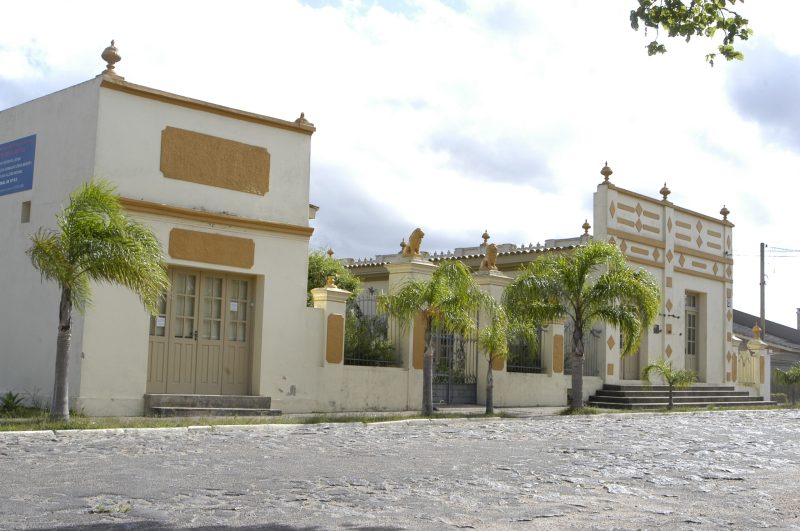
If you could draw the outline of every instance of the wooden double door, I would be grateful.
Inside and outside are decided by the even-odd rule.
[[[230,395],[247,395],[250,386],[253,309],[254,282],[252,278],[218,272],[175,269],[170,271],[171,292],[162,300],[158,315],[150,318],[147,393]]]

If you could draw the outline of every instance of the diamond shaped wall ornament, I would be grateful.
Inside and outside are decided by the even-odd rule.
[[[609,238],[608,242],[614,245],[616,245],[616,241],[614,237],[609,237]]]
[[[679,261],[680,266],[683,267],[685,263],[685,258],[683,254],[681,254],[678,261]]]
[[[719,268],[717,263],[715,262],[712,269],[715,275],[718,273]]]
[[[654,249],[653,254],[653,258],[657,261],[658,261],[660,257],[660,253],[659,253],[658,249]]]
[[[614,201],[612,201],[609,208],[610,214],[612,218],[614,218],[616,210],[616,207]]]
[[[620,243],[619,247],[621,251],[625,252],[627,249],[627,244],[624,240]]]
[[[671,263],[672,260],[674,256],[671,250],[668,250],[666,256],[668,262]]]
[[[671,357],[672,351],[672,349],[670,345],[667,345],[665,349],[665,353],[667,357]]]
[[[732,243],[730,235],[726,237],[726,246],[729,251],[731,249],[731,245]]]
[[[731,357],[732,357],[730,352],[727,352],[726,357],[727,361],[729,362],[731,361]]]
[[[730,321],[732,320],[732,313],[729,309],[726,315],[727,320]]]
[[[726,275],[729,279],[732,275],[732,271],[730,266],[727,266],[726,269]]]
[[[700,232],[702,231],[702,224],[698,219],[698,221],[696,225],[697,231]]]
[[[635,224],[635,228],[637,229],[637,232],[641,232],[642,226],[641,220],[639,219],[638,218]]]
[[[667,223],[668,232],[671,232],[672,228],[672,221],[670,216]]]
[[[608,348],[611,350],[613,350],[615,343],[613,336],[614,335],[609,335],[607,342]]]
[[[670,312],[672,311],[673,305],[670,299],[668,299],[666,305],[667,311]]]
[[[637,216],[641,216],[642,214],[642,210],[643,210],[640,203],[637,203],[635,210],[637,214]]]
[[[702,247],[702,244],[703,242],[702,238],[698,236],[696,240],[696,243],[698,247]]]

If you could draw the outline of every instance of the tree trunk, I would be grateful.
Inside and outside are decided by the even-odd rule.
[[[432,390],[433,372],[433,366],[434,350],[432,342],[432,335],[429,330],[426,333],[426,349],[423,356],[423,413],[427,416],[432,416],[433,412]]]
[[[486,395],[486,407],[485,414],[493,414],[493,378],[492,363],[492,359],[490,356],[488,364],[487,376]]]
[[[62,288],[61,298],[59,310],[59,326],[58,330],[54,388],[50,417],[55,420],[69,420],[69,404],[68,371],[69,352],[71,340],[71,313],[72,309],[71,292],[68,288]]]
[[[571,408],[576,409],[583,407],[583,381],[584,353],[583,336],[581,323],[576,319],[574,325],[572,341],[573,347],[572,376],[572,395]]]
[[[673,384],[669,382],[668,391],[668,409],[673,409]]]

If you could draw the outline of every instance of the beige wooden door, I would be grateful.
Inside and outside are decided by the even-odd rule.
[[[197,349],[197,341],[196,337],[199,272],[185,271],[174,271],[172,277],[171,312],[169,342],[167,366],[167,379],[166,392],[172,394],[190,394],[195,393],[195,380]]]
[[[196,394],[222,394],[222,379],[221,375],[222,367],[223,341],[223,308],[225,280],[224,276],[210,273],[203,273],[201,279],[200,312],[197,347]]]
[[[640,350],[627,356],[622,359],[622,380],[638,380],[641,378],[640,369]]]
[[[151,318],[149,338],[147,393],[194,394],[248,394],[250,387],[251,361],[251,328],[254,286],[251,278],[213,272],[203,272],[177,269],[169,271],[172,284],[170,294],[161,301],[158,315]]]
[[[226,288],[226,330],[222,363],[222,394],[246,394],[249,389],[249,384],[251,361],[250,350],[250,325],[252,298],[252,281],[246,278],[228,277]]]
[[[698,369],[699,346],[698,337],[698,296],[694,294],[687,294],[685,304],[685,369],[692,371],[697,375]]]
[[[146,391],[149,394],[157,394],[166,393],[167,373],[167,355],[169,346],[167,310],[167,298],[165,295],[161,300],[159,304],[158,315],[150,317],[148,360],[148,373]]]

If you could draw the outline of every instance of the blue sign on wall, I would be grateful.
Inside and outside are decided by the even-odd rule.
[[[33,180],[36,134],[0,145],[0,196],[31,189]]]

